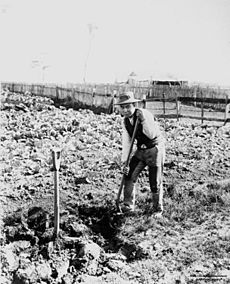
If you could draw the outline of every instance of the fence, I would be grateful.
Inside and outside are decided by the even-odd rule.
[[[178,122],[181,118],[196,119],[200,119],[202,124],[204,120],[213,121],[223,121],[225,125],[229,120],[230,103],[228,98],[223,99],[207,98],[200,98],[196,99],[187,97],[180,97],[176,95],[174,99],[170,98],[171,99],[159,98],[150,98],[143,101],[143,107],[150,109],[153,109],[157,117],[168,118],[176,118]],[[209,106],[217,103],[226,107],[220,109],[216,107],[216,105],[212,108]],[[201,103],[199,107],[197,107],[197,103]]]
[[[120,85],[118,84],[100,84],[96,85],[90,84],[77,84],[59,85],[51,84],[41,85],[33,84],[13,83],[1,83],[2,89],[8,89],[12,92],[19,93],[29,92],[33,95],[48,97],[53,99],[56,105],[63,105],[67,107],[71,107],[75,109],[86,108],[90,109],[97,113],[111,113],[116,110],[115,102],[119,93],[129,90],[134,91],[136,98],[142,100],[141,106],[154,109],[155,114],[159,117],[180,119],[185,118],[200,119],[202,123],[206,120],[224,121],[224,123],[228,122],[230,97],[229,90],[214,89],[197,86],[190,87],[186,86],[168,86],[162,85],[136,86],[131,86],[127,84]]]
[[[71,86],[65,86],[49,84],[47,85],[40,85],[17,83],[2,83],[2,89],[7,89],[12,92],[16,93],[20,93],[22,94],[28,92],[32,95],[48,97],[52,99],[56,105],[62,105],[67,107],[71,107],[75,109],[85,108],[92,109],[95,113],[108,112],[110,108],[111,110],[111,106],[113,98],[111,94],[107,93],[96,93],[94,89],[90,86],[85,86],[84,90],[82,87]]]

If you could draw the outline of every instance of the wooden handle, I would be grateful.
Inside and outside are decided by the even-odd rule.
[[[57,237],[58,237],[60,228],[59,226],[60,220],[60,215],[59,192],[59,175],[60,163],[61,151],[58,149],[53,149],[52,154],[53,159],[54,175],[54,236]]]
[[[55,171],[58,171],[60,168],[60,162],[61,150],[59,149],[53,149],[52,151],[53,163],[53,167]]]
[[[128,155],[125,165],[128,166],[130,161],[132,151],[133,147],[133,146],[135,139],[136,134],[139,121],[139,120],[138,116],[137,118],[134,129],[133,134],[131,140],[131,142]]]
[[[128,156],[125,164],[126,168],[129,164],[131,156],[132,151],[135,138],[135,136],[136,134],[139,121],[139,118],[137,118],[134,129],[132,137],[130,146]],[[121,211],[119,207],[120,196],[123,188],[125,177],[125,175],[123,174],[121,183],[119,189],[117,196],[116,202],[117,208],[120,212]]]

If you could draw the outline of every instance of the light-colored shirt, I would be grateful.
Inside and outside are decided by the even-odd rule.
[[[145,109],[141,109],[143,116],[144,120],[140,123],[142,123],[143,133],[150,139],[154,139],[155,137],[159,137],[158,141],[164,141],[161,132],[158,122],[155,119],[153,114],[149,111]],[[122,154],[121,159],[124,163],[127,159],[129,151],[131,144],[131,138],[125,126],[125,123],[123,119],[122,128]],[[133,117],[132,116],[129,120],[133,126]]]

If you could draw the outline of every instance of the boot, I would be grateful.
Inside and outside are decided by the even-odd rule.
[[[135,208],[135,206],[133,205],[128,204],[124,203],[122,207],[122,212],[125,213],[129,213],[134,212]]]
[[[156,193],[152,193],[152,198],[153,206],[154,214],[156,217],[160,217],[162,215],[163,211],[163,196],[162,192],[161,194]]]
[[[135,183],[129,179],[126,179],[125,181],[123,193],[124,195],[124,199],[123,201],[124,205],[122,209],[123,212],[133,212],[135,209],[135,200],[136,192]]]

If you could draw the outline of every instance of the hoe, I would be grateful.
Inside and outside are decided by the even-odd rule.
[[[137,118],[134,129],[133,134],[131,140],[131,142],[128,155],[127,159],[125,163],[125,167],[128,167],[130,162],[132,150],[133,148],[135,137],[137,131],[137,127],[139,122],[138,116]],[[120,198],[121,194],[124,184],[125,178],[125,174],[123,174],[122,179],[118,192],[116,201],[116,205],[118,212],[122,213],[122,211],[120,207]]]

